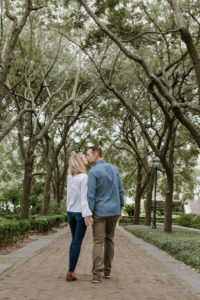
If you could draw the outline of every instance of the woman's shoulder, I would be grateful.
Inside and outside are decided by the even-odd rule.
[[[88,175],[85,173],[81,173],[73,176],[69,175],[71,176],[68,176],[68,180],[75,180],[79,181],[85,178],[88,178]]]
[[[83,173],[76,175],[79,176],[80,180],[82,180],[89,177],[88,176],[86,173]]]

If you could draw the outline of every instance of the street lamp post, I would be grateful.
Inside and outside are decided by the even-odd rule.
[[[154,187],[154,200],[153,209],[153,213],[152,228],[155,229],[156,229],[156,196],[157,180],[157,172],[159,165],[160,161],[159,157],[154,157],[153,161],[153,165],[155,169]]]

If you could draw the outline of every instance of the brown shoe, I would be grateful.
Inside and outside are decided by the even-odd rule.
[[[77,279],[77,277],[75,277],[74,273],[70,272],[67,272],[67,273],[66,277],[67,281],[76,281]]]

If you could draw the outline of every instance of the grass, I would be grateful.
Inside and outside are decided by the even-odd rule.
[[[164,250],[177,259],[194,268],[200,271],[200,232],[197,232],[186,230],[179,228],[174,228],[172,233],[167,233],[163,232],[163,227],[158,225],[157,229],[152,229],[151,227],[142,225],[125,225],[124,228],[135,235],[152,244],[163,250]]]

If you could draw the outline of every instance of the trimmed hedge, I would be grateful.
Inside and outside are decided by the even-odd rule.
[[[200,215],[195,215],[192,219],[191,223],[191,227],[195,228],[200,229]]]
[[[35,230],[39,232],[46,232],[50,230],[54,227],[58,227],[61,222],[62,224],[65,220],[65,216],[63,215],[55,215],[51,216],[38,216],[34,217],[34,216],[30,219],[31,227],[32,230]]]
[[[200,216],[194,215],[196,214],[183,214],[178,218],[176,220],[177,224],[182,226],[195,228],[200,229]]]
[[[10,242],[14,241],[15,238],[21,235],[25,235],[31,228],[31,226],[30,222],[25,220],[23,221],[16,221],[10,220],[12,221],[6,220],[2,220],[0,223],[0,246],[7,244]]]
[[[1,219],[12,220],[20,220],[20,217],[18,215],[12,214],[5,214],[4,216],[3,214],[1,218],[0,216],[0,221]]]
[[[0,220],[0,246],[8,244],[8,243],[16,240],[18,236],[27,234],[29,230],[33,230],[39,232],[46,232],[50,230],[54,227],[58,227],[60,223],[61,223],[65,222],[66,218],[64,214],[63,215],[41,216],[39,215],[33,216],[28,220],[13,220],[15,219],[10,220],[1,217]]]
[[[120,219],[119,224],[133,224],[133,215],[132,217],[128,216],[123,216],[121,220]]]
[[[200,216],[193,214],[182,214],[178,217],[173,217],[172,220],[173,224],[176,224],[182,226],[189,227],[193,228],[200,229]],[[133,224],[133,216],[123,216],[121,220],[120,219],[119,224]],[[158,217],[157,215],[156,220],[159,223],[164,223],[164,217]],[[144,224],[145,218],[146,217],[140,217],[140,224]]]
[[[120,219],[119,224],[133,224],[134,217],[132,216],[123,216],[121,220]],[[164,217],[157,216],[156,218],[157,222],[162,223],[164,223]],[[145,217],[140,217],[140,224],[144,224],[145,220]],[[173,220],[175,220],[174,218]]]

